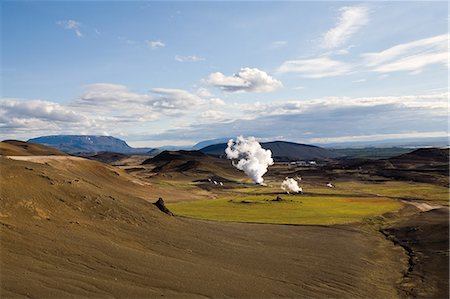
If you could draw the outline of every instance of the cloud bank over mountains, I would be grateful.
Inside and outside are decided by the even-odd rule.
[[[445,136],[448,106],[448,93],[420,95],[368,97],[359,98],[339,97],[270,103],[245,104],[233,102],[220,105],[183,90],[171,89],[153,89],[151,94],[140,94],[129,91],[125,86],[106,85],[88,87],[81,97],[65,105],[39,100],[2,99],[0,111],[0,132],[7,138],[18,136],[35,136],[48,134],[89,132],[99,134],[105,133],[121,136],[125,130],[129,139],[136,140],[199,140],[217,136],[234,135],[238,134],[253,135],[264,138],[280,138],[288,140],[319,143],[328,140],[354,140],[359,136],[363,139],[370,135],[380,138],[398,135],[425,137]],[[151,129],[152,125],[167,119],[173,124],[168,129],[160,132]],[[183,117],[187,124],[180,127],[173,125]],[[117,94],[111,93],[111,89],[117,91]]]

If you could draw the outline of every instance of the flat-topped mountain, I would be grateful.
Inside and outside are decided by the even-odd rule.
[[[153,149],[150,148],[135,148],[131,147],[123,140],[110,136],[86,135],[53,135],[51,136],[45,136],[29,139],[28,142],[38,143],[56,148],[67,153],[97,152],[102,152],[104,151],[120,153],[145,153]]]
[[[338,155],[337,154],[327,149],[316,146],[283,141],[275,141],[271,142],[260,143],[264,149],[268,149],[272,151],[272,156],[275,161],[288,161],[311,160],[324,160],[334,158]],[[219,143],[221,144],[210,145],[199,150],[204,153],[209,155],[221,157],[225,157],[225,150],[227,147],[227,143]]]

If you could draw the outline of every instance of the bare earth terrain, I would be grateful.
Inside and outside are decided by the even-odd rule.
[[[1,265],[1,283],[0,294],[2,298],[30,297],[34,298],[89,297],[101,298],[108,297],[234,297],[271,298],[275,297],[316,298],[393,298],[411,296],[439,297],[448,294],[448,268],[432,269],[448,260],[448,238],[442,239],[443,233],[431,234],[436,224],[442,230],[448,229],[448,207],[419,214],[418,208],[408,205],[405,219],[380,233],[377,225],[355,224],[333,225],[281,225],[215,222],[166,215],[151,203],[160,197],[174,198],[178,193],[188,200],[192,197],[207,198],[220,194],[186,184],[185,177],[177,178],[181,184],[179,188],[166,184],[163,177],[129,173],[119,168],[94,161],[75,157],[44,156],[40,156],[0,157],[1,174],[0,189]],[[399,244],[411,227],[417,227],[415,239],[424,241],[409,245]],[[415,265],[426,266],[411,268],[412,255],[408,250],[424,252],[423,256],[416,255]],[[415,282],[411,277],[425,274],[427,278]],[[441,259],[436,259],[432,253],[440,253]]]

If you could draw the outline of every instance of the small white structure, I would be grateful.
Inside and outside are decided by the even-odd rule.
[[[331,183],[327,183],[326,186],[330,188],[334,188],[335,186]]]
[[[211,184],[212,181],[211,178],[208,178],[208,180]]]
[[[302,179],[301,177],[297,176],[296,175],[296,179],[299,181],[303,180]]]
[[[223,182],[219,182],[220,186],[223,186],[224,185]]]
[[[217,181],[213,181],[213,182],[216,186],[218,184]]]

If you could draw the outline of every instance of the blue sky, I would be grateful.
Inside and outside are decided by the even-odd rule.
[[[136,146],[185,145],[206,139],[238,135],[253,135],[265,140],[280,139],[310,143],[447,136],[448,64],[448,8],[446,2],[157,2],[30,2],[2,1],[2,104],[0,108],[0,133],[3,138],[26,139],[47,134],[106,134],[119,137]]]

